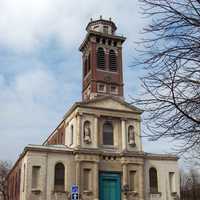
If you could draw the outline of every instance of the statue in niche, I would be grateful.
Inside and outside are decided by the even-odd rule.
[[[89,121],[85,121],[84,126],[84,141],[86,144],[90,144],[92,142],[91,137],[91,131],[90,122]]]
[[[128,142],[130,146],[135,146],[136,145],[135,142],[135,133],[134,126],[130,125],[128,128]]]

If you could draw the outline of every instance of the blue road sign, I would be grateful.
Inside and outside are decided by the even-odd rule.
[[[77,185],[73,185],[71,188],[71,193],[78,193],[79,191],[78,186]]]
[[[71,200],[79,200],[79,189],[77,185],[73,185],[71,188]]]

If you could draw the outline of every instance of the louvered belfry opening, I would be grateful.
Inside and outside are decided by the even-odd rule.
[[[97,51],[97,67],[100,69],[105,69],[105,56],[104,49],[101,47],[99,47]]]
[[[109,53],[109,67],[110,71],[117,71],[117,61],[115,51],[111,49]]]

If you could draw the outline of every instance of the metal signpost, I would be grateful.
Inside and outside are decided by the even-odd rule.
[[[71,188],[71,200],[79,200],[79,189],[77,185],[73,185]]]

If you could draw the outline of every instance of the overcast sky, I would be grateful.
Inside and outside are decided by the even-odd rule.
[[[101,14],[107,20],[110,16],[118,27],[118,33],[123,34],[127,39],[124,45],[123,55],[125,92],[127,101],[140,90],[140,84],[139,77],[142,73],[142,71],[129,67],[133,62],[135,43],[142,36],[139,34],[146,21],[140,13],[141,12],[136,0],[72,0],[0,0],[0,135],[0,159],[4,159],[15,160],[27,144],[41,144],[45,139],[57,125],[71,105],[76,101],[81,100],[81,55],[78,48],[86,33],[85,28],[91,17],[97,20]],[[144,141],[144,150],[152,152],[163,153],[169,150],[169,144],[163,141],[162,142],[152,143]]]

